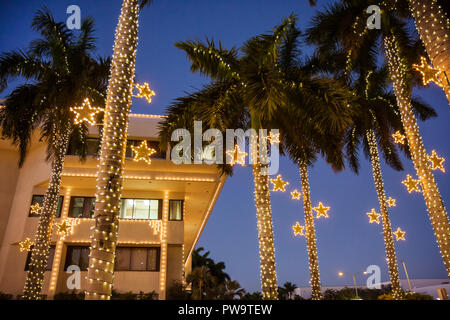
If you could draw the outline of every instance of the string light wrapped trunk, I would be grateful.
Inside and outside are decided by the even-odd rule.
[[[49,254],[53,222],[57,209],[60,191],[61,176],[68,145],[70,133],[72,129],[71,123],[67,123],[64,127],[64,131],[59,133],[54,128],[54,142],[55,153],[51,165],[52,172],[50,180],[43,202],[43,206],[40,215],[39,223],[34,242],[34,246],[32,250],[29,266],[24,288],[23,299],[33,300],[37,300],[41,299],[41,292]]]
[[[311,205],[309,183],[308,172],[306,163],[300,162],[299,167],[301,182],[303,196],[303,200],[305,221],[305,225],[308,255],[310,274],[310,281],[312,289],[312,300],[320,300],[323,298],[321,289],[321,285],[319,268],[317,251],[314,218]]]
[[[89,258],[88,281],[85,299],[90,300],[110,300],[114,275],[114,266],[118,229],[118,222],[125,156],[129,115],[135,71],[135,62],[137,46],[139,6],[138,0],[124,0],[116,31],[110,77],[108,87],[104,121],[104,125],[99,167],[97,178],[95,211],[94,215],[95,223],[91,237],[91,249]]]
[[[262,291],[263,299],[268,300],[278,300],[278,292],[276,271],[274,245],[272,218],[269,185],[269,176],[266,174],[262,174],[262,171],[268,172],[268,165],[264,165],[257,159],[252,166],[254,181],[254,193],[257,216],[258,238],[259,242],[260,264],[261,271],[260,269]],[[252,151],[259,151],[254,140],[252,144],[256,150]],[[252,139],[257,139],[253,136]],[[257,154],[252,152],[253,155]]]
[[[421,184],[422,190],[429,216],[448,275],[450,276],[450,226],[448,216],[432,172],[427,153],[423,144],[419,131],[418,125],[413,113],[410,99],[411,95],[411,91],[407,80],[406,73],[407,67],[405,59],[403,59],[395,36],[392,35],[384,37],[384,44],[389,70],[393,83],[393,87],[400,113],[408,144],[415,169]]]
[[[438,4],[436,0],[409,0],[410,7],[414,18],[415,24],[421,39],[425,46],[428,55],[433,65],[441,70],[445,71],[447,81],[450,74],[450,19],[446,16],[442,7]],[[446,90],[447,99],[450,101],[450,91]],[[450,83],[446,83],[450,86]]]
[[[400,284],[397,261],[391,224],[390,222],[385,193],[380,164],[379,152],[378,151],[377,144],[373,130],[368,130],[366,133],[368,143],[374,182],[379,202],[382,220],[384,239],[388,267],[392,290],[394,299],[402,299],[402,292]]]

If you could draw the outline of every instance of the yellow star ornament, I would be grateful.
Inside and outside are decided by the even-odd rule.
[[[102,109],[97,107],[92,107],[88,98],[85,98],[85,99],[82,105],[77,107],[71,108],[70,109],[75,115],[74,123],[77,125],[78,124],[85,122],[89,123],[87,124],[95,125],[96,121],[96,114],[102,111]]]
[[[280,143],[280,134],[278,133],[273,133],[272,131],[268,134],[270,135],[266,138],[270,141],[271,144]]]
[[[438,156],[435,150],[433,150],[431,156],[428,156],[428,158],[432,165],[432,170],[436,170],[438,169],[445,173],[445,168],[443,167],[443,163],[445,160],[445,158],[441,157]]]
[[[394,142],[400,144],[404,144],[405,138],[406,138],[403,134],[402,135],[400,131],[395,132],[392,136],[394,138]]]
[[[226,153],[233,159],[231,163],[229,164],[233,166],[235,163],[239,163],[241,166],[245,166],[245,159],[248,154],[249,153],[243,152],[241,152],[239,146],[237,145],[236,144],[234,150],[228,150]]]
[[[323,206],[322,202],[319,202],[319,206],[317,207],[311,208],[317,212],[316,219],[317,217],[317,219],[323,216],[323,217],[327,218],[329,217],[327,213],[328,210],[329,212],[330,207],[327,207]]]
[[[420,192],[422,192],[421,191],[418,185],[419,184],[419,180],[416,180],[411,177],[412,176],[408,174],[407,177],[407,179],[402,181],[402,183],[406,186],[409,193],[414,192],[412,191]]]
[[[299,190],[296,189],[295,190],[291,192],[292,199],[300,200],[301,196],[301,193],[297,191]]]
[[[400,227],[398,227],[396,231],[392,233],[396,236],[396,241],[402,240],[405,241],[405,236],[406,232],[402,231]]]
[[[389,208],[390,207],[395,207],[396,205],[396,199],[394,199],[391,197],[389,197],[386,201],[386,202]]]
[[[34,245],[34,241],[32,241],[27,237],[26,239],[20,242],[19,241],[19,246],[20,252],[26,251],[30,251],[32,246]]]
[[[39,204],[40,203],[36,203],[30,206],[30,210],[31,214],[39,215],[40,213],[41,208]]]
[[[270,179],[270,182],[274,185],[274,189],[271,191],[276,191],[281,190],[279,191],[285,192],[286,191],[285,186],[289,184],[289,182],[285,181],[282,180],[281,175],[278,175],[276,179]]]
[[[427,85],[431,82],[435,82],[438,86],[444,87],[444,81],[445,77],[442,71],[442,70],[439,69],[429,65],[426,58],[425,57],[421,57],[421,64],[419,65],[413,64],[413,69],[418,71],[421,72],[423,85]]]
[[[144,98],[150,103],[152,102],[152,98],[151,97],[156,95],[156,93],[152,90],[150,88],[148,83],[146,81],[143,85],[137,84],[135,86],[138,90],[139,91],[137,95],[134,96],[139,98],[143,97]]]
[[[68,236],[71,233],[72,229],[72,225],[66,218],[62,223],[56,224],[57,232],[60,235],[64,237]]]
[[[295,236],[299,235],[301,236],[305,236],[304,232],[305,226],[301,226],[298,221],[297,223],[296,221],[296,224],[291,227],[293,229],[294,235]]]
[[[381,214],[377,213],[376,213],[375,209],[372,209],[371,212],[366,213],[370,220],[369,219],[369,223],[375,223],[380,224],[380,220]]]
[[[147,141],[143,140],[139,146],[131,146],[134,156],[133,161],[138,161],[142,160],[146,162],[147,164],[151,164],[151,160],[150,157],[157,152],[153,149],[148,147],[147,142]]]

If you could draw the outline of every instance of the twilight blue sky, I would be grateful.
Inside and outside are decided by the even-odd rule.
[[[137,113],[161,114],[173,99],[209,81],[191,72],[184,53],[174,47],[175,41],[208,37],[221,41],[225,47],[239,46],[250,37],[269,30],[292,12],[298,15],[300,29],[305,27],[316,9],[310,8],[306,1],[282,0],[158,0],[141,13],[136,73],[138,82],[148,81],[157,94],[151,105],[135,100],[132,110]],[[381,225],[369,224],[365,213],[379,206],[373,183],[370,163],[363,159],[359,177],[348,171],[336,174],[321,160],[310,171],[311,198],[314,206],[320,201],[331,207],[329,219],[316,220],[317,242],[322,283],[326,285],[351,284],[351,278],[337,278],[337,271],[356,272],[374,263],[381,266],[383,282],[388,280]],[[213,258],[226,263],[228,273],[248,290],[260,290],[256,219],[253,198],[253,182],[250,167],[237,167],[234,176],[228,179],[198,244],[210,250]],[[407,232],[405,242],[396,242],[398,260],[405,260],[411,278],[447,278],[421,193],[409,194],[401,183],[407,173],[415,174],[411,162],[405,158],[405,172],[396,172],[381,163],[387,195],[397,199],[397,206],[390,211],[393,229],[399,226]],[[121,0],[76,1],[56,0],[41,1],[33,0],[3,0],[0,6],[0,52],[17,48],[24,48],[36,35],[30,28],[31,19],[36,10],[46,4],[58,21],[67,20],[66,7],[74,3],[80,6],[82,15],[95,17],[98,52],[102,56],[111,55],[115,29],[120,10]],[[291,200],[288,193],[274,193],[271,198],[273,215],[277,268],[279,284],[290,281],[300,286],[307,286],[309,277],[305,237],[294,238],[290,228],[296,221],[304,222],[301,202]],[[436,149],[439,155],[449,158],[450,152],[448,123],[450,112],[445,96],[439,88],[433,86],[416,92],[435,107],[440,117],[419,125],[427,150]],[[300,189],[298,169],[284,157],[281,161],[280,172],[290,183],[289,190]],[[450,183],[449,175],[437,171],[435,176],[445,204],[449,203]],[[358,282],[365,283],[364,278],[359,276]],[[404,278],[404,272],[400,267],[400,277]],[[0,97],[4,98],[10,87]]]

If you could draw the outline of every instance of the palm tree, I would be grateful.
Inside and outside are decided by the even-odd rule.
[[[39,128],[41,139],[47,143],[47,160],[51,160],[51,178],[45,195],[34,245],[31,256],[30,269],[27,275],[23,298],[28,299],[39,299],[49,252],[52,225],[56,211],[59,195],[62,170],[69,140],[81,143],[81,155],[86,156],[84,141],[87,131],[87,125],[75,126],[70,108],[76,106],[80,106],[86,97],[97,106],[103,106],[109,65],[109,59],[97,61],[89,55],[95,47],[93,33],[93,19],[83,19],[80,36],[76,37],[62,22],[55,22],[50,12],[45,9],[36,12],[31,26],[43,36],[31,42],[27,51],[10,51],[0,55],[0,82],[6,87],[8,78],[22,76],[31,81],[16,87],[6,98],[5,107],[0,110],[0,124],[3,137],[10,139],[19,147],[20,155],[19,165],[22,166],[30,144],[32,134]]]
[[[289,299],[292,299],[294,294],[295,294],[295,289],[297,289],[297,286],[294,284],[290,282],[286,282],[285,284],[284,282],[283,288],[287,295],[288,300]]]
[[[310,111],[314,110],[316,100],[313,95],[318,92],[323,96],[328,96],[331,105],[347,106],[347,95],[330,85],[330,82],[316,80],[308,77],[287,78],[279,65],[281,48],[289,42],[288,38],[295,28],[295,17],[292,16],[273,29],[272,33],[253,37],[241,47],[242,56],[238,57],[238,51],[234,48],[227,50],[207,40],[206,44],[199,41],[189,41],[177,43],[176,46],[186,51],[191,63],[191,70],[209,76],[214,82],[199,91],[186,97],[178,99],[168,110],[168,116],[161,127],[161,143],[163,147],[169,141],[173,130],[179,128],[192,128],[192,120],[201,120],[209,127],[214,127],[222,131],[239,126],[244,129],[249,128],[257,130],[261,128],[280,128],[275,121],[277,114],[285,113],[295,109],[288,101],[296,99],[295,105],[302,103],[309,104]],[[277,292],[271,211],[268,177],[260,172],[268,167],[259,161],[252,165],[254,180],[254,190],[257,213],[258,237],[259,241],[262,291],[264,299],[277,299]],[[231,169],[224,165],[221,169],[229,174]],[[303,109],[297,112],[303,114]]]
[[[385,60],[387,64],[402,122],[416,172],[422,187],[422,191],[436,238],[448,273],[450,276],[450,225],[447,213],[434,178],[427,154],[420,135],[411,102],[411,88],[413,76],[412,64],[417,62],[418,55],[422,55],[421,44],[414,40],[408,32],[405,22],[394,11],[390,10],[382,5],[381,16],[382,25],[380,30],[367,30],[365,20],[365,10],[372,1],[362,0],[343,0],[330,6],[324,11],[317,14],[312,21],[312,25],[307,32],[307,38],[310,43],[318,45],[318,51],[323,52],[342,48],[347,54],[347,70],[352,70],[354,62],[362,52],[367,52],[373,55],[377,54],[379,48],[378,41],[381,37]]]
[[[94,218],[95,224],[91,238],[91,249],[89,258],[88,281],[85,298],[89,300],[104,299],[110,299],[113,281],[114,263],[118,231],[118,218],[121,194],[122,178],[125,156],[128,122],[135,71],[135,62],[137,46],[138,18],[140,9],[153,2],[149,0],[123,0],[120,17],[116,30],[110,76],[108,87],[104,119],[104,125],[96,190],[96,198]]]
[[[433,65],[441,70],[445,71],[447,78],[447,87],[446,91],[447,97],[450,103],[450,84],[448,78],[450,74],[450,20],[448,16],[448,2],[435,0],[408,0],[409,6],[415,22],[416,28],[425,47],[428,55]],[[400,4],[395,4],[396,6],[400,5],[402,1],[400,1]]]
[[[358,172],[357,148],[363,144],[366,156],[370,157],[374,182],[379,202],[382,222],[386,255],[393,294],[396,299],[401,299],[404,294],[400,285],[396,255],[386,196],[382,176],[378,146],[379,145],[386,163],[396,170],[403,170],[395,145],[392,140],[392,134],[402,129],[401,121],[395,98],[392,92],[385,90],[388,83],[386,68],[378,70],[363,72],[353,84],[354,90],[358,95],[358,103],[361,107],[359,113],[355,115],[353,126],[349,128],[346,140],[348,157],[353,171]],[[423,121],[437,115],[431,107],[417,99],[411,99],[415,111]]]
[[[203,300],[208,294],[208,289],[213,287],[217,284],[217,280],[211,273],[210,269],[205,266],[200,266],[202,267],[197,267],[193,269],[191,273],[186,277],[186,283],[191,284],[192,292],[192,299],[197,300]]]
[[[223,299],[226,300],[231,300],[240,299],[245,293],[245,289],[241,288],[241,286],[238,281],[234,280],[232,281],[226,281],[225,284],[225,291],[223,295]]]

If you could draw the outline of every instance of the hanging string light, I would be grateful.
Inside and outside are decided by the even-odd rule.
[[[276,179],[270,179],[270,181],[273,185],[273,187],[274,187],[272,191],[276,191],[281,190],[279,191],[285,192],[286,191],[285,186],[290,184],[288,183],[290,182],[284,181],[282,179],[280,174],[279,174]]]
[[[396,205],[396,199],[395,199],[391,197],[389,197],[386,201],[386,202],[389,208],[390,207],[395,207]]]
[[[327,218],[329,217],[327,213],[330,209],[330,207],[326,207],[321,203],[323,202],[319,202],[319,203],[318,207],[311,208],[317,212],[316,219],[323,217]]]
[[[241,166],[245,166],[245,162],[246,156],[249,154],[246,152],[241,152],[239,146],[237,145],[235,145],[234,150],[228,150],[227,149],[226,154],[231,157],[232,160],[230,164],[232,166],[236,163],[240,164]]]
[[[370,218],[369,223],[375,223],[380,224],[380,220],[381,214],[377,213],[376,212],[374,208],[370,210],[372,211],[365,214]]]
[[[392,136],[394,138],[394,142],[400,144],[404,144],[405,142],[406,137],[402,134],[401,133],[400,131],[396,131]]]
[[[301,196],[301,193],[296,189],[291,192],[292,199],[296,200],[300,200]]]
[[[39,203],[36,203],[30,206],[30,210],[31,214],[39,215],[42,208],[40,207]]]
[[[445,158],[441,157],[438,156],[435,150],[432,150],[432,155],[429,155],[428,158],[432,165],[432,170],[436,170],[438,169],[445,173],[445,168],[443,167],[443,163],[445,160]]]
[[[396,241],[402,240],[405,241],[405,236],[406,232],[401,230],[401,229],[399,226],[396,231],[392,233],[396,236]]]
[[[267,139],[271,144],[280,143],[280,133],[275,133],[271,131],[267,137]]]
[[[34,241],[31,240],[27,237],[26,239],[20,242],[19,241],[19,246],[20,252],[26,251],[30,251],[33,245],[34,245]]]
[[[87,99],[86,97],[81,106],[69,108],[75,114],[74,123],[74,124],[78,124],[86,122],[87,123],[91,125],[95,125],[96,123],[96,116],[100,111],[101,113],[102,109],[98,107],[92,107],[88,98]]]
[[[144,161],[148,164],[150,165],[151,163],[151,156],[156,153],[156,150],[148,147],[146,139],[145,141],[144,139],[139,146],[131,146],[134,155],[133,160],[137,162],[138,161]]]
[[[143,85],[137,84],[135,84],[135,86],[138,90],[139,92],[133,97],[144,98],[150,103],[152,102],[152,98],[151,97],[156,95],[156,93],[152,90],[150,88],[148,83],[146,81]]]
[[[300,235],[301,236],[306,236],[305,232],[304,234],[305,226],[301,226],[299,222],[295,222],[297,223],[291,227],[294,233],[294,236]]]
[[[419,185],[420,181],[412,178],[408,173],[407,178],[407,179],[402,181],[403,184],[407,187],[408,193],[410,193],[414,191],[417,192],[421,192]]]

